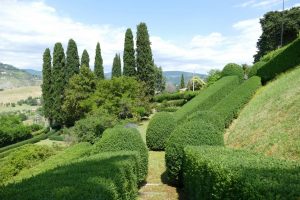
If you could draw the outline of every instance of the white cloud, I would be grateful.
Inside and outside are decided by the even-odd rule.
[[[1,0],[0,19],[0,62],[8,63],[23,68],[32,68],[41,69],[42,61],[42,55],[45,48],[49,47],[53,47],[55,42],[62,41],[65,49],[68,41],[72,37],[77,43],[80,55],[84,48],[87,49],[90,55],[90,65],[92,66],[94,62],[94,54],[96,42],[100,42],[106,72],[110,71],[114,54],[118,52],[122,54],[124,38],[125,27],[116,27],[109,25],[100,25],[84,24],[65,17],[60,16],[56,10],[42,1],[33,1]],[[204,73],[208,71],[212,68],[222,68],[227,62],[247,63],[251,63],[253,59],[252,57],[256,50],[256,42],[261,33],[259,19],[251,19],[235,23],[232,27],[235,33],[234,35],[228,36],[218,32],[214,32],[207,35],[195,35],[189,42],[184,44],[167,40],[158,36],[151,36],[152,47],[155,63],[162,66],[164,70],[179,70],[192,71]]]
[[[234,7],[243,7],[241,8],[251,7],[255,8],[268,7],[277,5],[282,4],[282,0],[250,0],[248,1],[247,1],[243,3],[237,5]],[[285,0],[285,2],[289,1],[290,0]]]

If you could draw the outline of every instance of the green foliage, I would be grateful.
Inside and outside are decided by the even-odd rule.
[[[220,101],[223,98],[235,88],[238,86],[239,82],[238,77],[234,76],[229,76],[221,79],[211,86],[203,90],[194,98],[183,106],[182,108],[175,112],[175,116],[176,120],[180,122],[182,121],[189,115],[197,110],[206,110],[210,108]]]
[[[184,92],[168,93],[164,93],[154,96],[153,101],[156,102],[160,102],[174,100],[179,100],[183,99],[187,101],[188,101],[195,97],[195,96],[200,93],[196,91],[197,92],[190,91],[186,91]]]
[[[164,76],[163,75],[162,67],[158,67],[155,65],[154,64],[155,82],[155,91],[156,93],[160,93],[164,91],[165,89],[166,84],[166,80]]]
[[[46,146],[42,146],[29,144],[23,146],[17,150],[13,152],[6,157],[1,160],[0,165],[0,185],[4,183],[10,179],[14,176],[16,176],[19,172],[25,168],[30,168],[42,162],[49,157],[54,154],[54,152],[52,148]]]
[[[220,70],[216,69],[213,69],[209,71],[208,74],[207,78],[206,79],[207,86],[209,86],[213,84],[220,79],[222,74]]]
[[[136,76],[136,70],[135,57],[134,44],[132,31],[129,27],[126,31],[125,36],[124,46],[123,61],[124,62],[123,73],[124,76]]]
[[[180,89],[185,88],[185,85],[184,76],[185,75],[181,74],[180,87]]]
[[[237,64],[233,63],[230,63],[226,65],[223,69],[221,73],[221,77],[230,76],[238,76],[240,80],[240,81],[244,80],[244,72],[241,66]]]
[[[146,179],[148,171],[148,151],[146,146],[142,139],[141,135],[140,134],[137,129],[131,128],[126,128],[119,126],[111,129],[107,129],[104,133],[101,139],[96,143],[95,142],[95,147],[94,152],[103,152],[126,151],[137,151],[139,154],[139,165],[138,182],[141,183]]]
[[[56,133],[48,137],[49,140],[58,141],[64,141],[64,136],[62,135],[58,132],[56,132]]]
[[[83,199],[108,199],[115,200],[120,199],[129,200],[137,198],[137,179],[138,161],[137,163],[138,154],[134,152],[116,152],[96,155],[62,166],[26,180],[20,183],[16,183],[1,187],[0,190],[0,199],[22,199],[26,200],[33,199]]]
[[[137,77],[140,81],[145,82],[145,84],[147,95],[153,96],[155,92],[155,72],[153,59],[152,55],[151,44],[149,37],[149,34],[147,29],[147,25],[144,23],[140,23],[137,27],[136,48],[136,61],[137,73]]]
[[[154,150],[164,150],[166,142],[176,125],[176,122],[172,114],[165,112],[161,112],[156,114],[155,115],[151,120],[148,126],[146,134],[146,143],[149,149]]]
[[[90,68],[89,62],[90,62],[89,54],[88,53],[86,49],[85,48],[82,54],[81,61],[81,66],[85,66],[84,65],[89,68]]]
[[[122,76],[121,63],[120,55],[118,54],[116,54],[113,61],[112,72],[111,77],[112,75],[112,78],[116,77],[120,77]]]
[[[279,74],[287,70],[295,67],[300,64],[300,38],[297,38],[295,41],[290,44],[276,55],[265,64],[258,69],[257,70],[257,75],[261,77],[264,83],[274,78]]]
[[[175,112],[181,107],[174,107],[176,106],[172,107],[174,106],[170,107],[160,106],[155,109],[159,112]]]
[[[259,77],[255,76],[254,76],[242,83],[240,86],[235,89],[211,109],[211,111],[215,112],[220,116],[223,121],[224,119],[225,126],[228,127],[234,118],[237,118],[239,112],[244,106],[251,98],[254,94],[257,89],[261,86],[261,81]]]
[[[196,76],[193,77],[188,81],[187,86],[188,90],[192,91],[195,90],[200,90],[204,88],[206,84],[200,77]]]
[[[101,55],[101,51],[99,41],[96,46],[95,61],[94,72],[97,78],[99,79],[103,79],[105,78],[104,75],[103,60]]]
[[[189,145],[196,145],[194,146],[203,145],[224,145],[223,132],[219,130],[212,124],[207,122],[200,119],[195,118],[176,127],[172,133],[167,141],[166,146],[166,153],[165,157],[168,176],[171,182],[181,184],[182,182],[182,165],[184,153],[184,148]]]
[[[211,110],[203,111],[199,110],[201,111],[196,111],[187,117],[184,122],[185,123],[189,121],[201,120],[202,121],[213,124],[215,128],[221,131],[224,131],[225,127],[224,122],[224,118],[223,120],[219,114],[218,116],[218,113],[210,111]]]
[[[271,158],[255,153],[251,153],[244,151],[220,147],[201,146],[203,147],[189,147],[185,148],[185,155],[183,168],[184,184],[184,189],[186,194],[191,200],[206,199],[266,199],[270,200],[277,199],[298,199],[300,192],[300,182],[299,163]]]
[[[68,81],[74,74],[78,74],[79,72],[79,65],[80,65],[78,52],[76,42],[72,39],[70,39],[68,43],[66,55],[66,80]]]

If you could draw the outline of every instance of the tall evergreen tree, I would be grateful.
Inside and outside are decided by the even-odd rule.
[[[163,75],[162,67],[158,67],[155,65],[154,64],[155,74],[155,88],[156,92],[158,92],[159,93],[164,91],[165,89],[166,84],[166,80],[164,76]]]
[[[94,72],[97,78],[100,79],[104,79],[104,75],[103,60],[101,54],[101,50],[99,42],[98,41],[96,48],[95,59]]]
[[[123,59],[124,64],[123,69],[123,75],[126,76],[135,76],[136,74],[135,57],[134,44],[132,31],[129,27],[126,31],[125,36],[124,46]]]
[[[149,38],[147,27],[145,23],[140,23],[137,27],[137,31],[136,52],[136,57],[137,75],[138,79],[146,83],[146,87],[147,95],[154,95],[155,89],[155,75],[154,62],[152,56],[151,44]]]
[[[68,43],[68,45],[66,55],[66,80],[68,81],[74,74],[78,74],[79,72],[79,65],[80,65],[78,52],[76,42],[72,39],[70,39]]]
[[[48,118],[50,127],[52,124],[52,112],[53,104],[52,106],[53,101],[52,96],[52,88],[51,63],[51,54],[49,48],[47,48],[44,53],[43,56],[43,71],[42,69],[43,77],[42,89],[43,105],[43,109],[45,117]]]
[[[89,55],[86,49],[85,48],[82,54],[81,61],[81,66],[85,65],[86,66],[89,68],[90,68],[89,63],[90,62]]]
[[[116,54],[113,61],[112,72],[112,78],[114,77],[118,77],[122,76],[121,66],[121,62],[120,55],[118,54]]]
[[[61,110],[63,104],[64,98],[64,90],[66,83],[66,76],[65,59],[64,50],[61,43],[56,43],[54,47],[53,56],[53,62],[52,77],[53,85],[52,83],[53,89],[53,93],[52,91],[53,99],[53,105],[52,109],[53,115],[54,124],[53,125],[57,127],[61,127],[63,124],[63,114]]]
[[[185,88],[185,86],[184,75],[182,73],[181,77],[180,86],[181,90],[183,88]]]

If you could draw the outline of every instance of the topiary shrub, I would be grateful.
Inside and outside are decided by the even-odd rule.
[[[220,130],[220,131],[224,131],[225,127],[224,125],[224,121],[218,113],[211,111],[207,110],[209,111],[199,111],[195,112],[186,118],[185,122],[196,120],[200,120],[205,122],[210,123],[216,128]]]
[[[154,150],[164,150],[166,141],[169,137],[176,125],[176,121],[171,113],[163,112],[162,112],[155,114],[155,115],[151,120],[148,126],[146,134],[146,143],[149,149]]]
[[[244,79],[244,72],[241,66],[237,64],[233,63],[230,63],[226,65],[223,69],[221,75],[222,77],[229,76],[238,76],[241,81]]]
[[[184,155],[184,147],[191,145],[196,145],[194,146],[203,145],[224,145],[223,132],[219,130],[213,125],[200,119],[195,119],[184,123],[176,127],[172,133],[166,144],[166,153],[165,157],[168,177],[169,177],[170,181],[176,184],[181,184],[183,155]]]
[[[140,160],[139,175],[138,177],[139,183],[142,183],[146,178],[148,170],[148,150],[144,142],[143,141],[141,136],[137,129],[131,128],[126,128],[119,126],[117,127],[116,127],[105,130],[101,139],[95,143],[95,147],[93,151],[93,153],[103,152],[126,151],[138,151],[140,155]]]

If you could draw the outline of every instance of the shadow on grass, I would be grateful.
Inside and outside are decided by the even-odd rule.
[[[162,172],[161,179],[162,183],[167,184],[167,185],[172,187],[176,187],[176,191],[177,191],[179,198],[178,196],[178,200],[186,200],[187,198],[185,196],[183,187],[178,187],[176,184],[176,183],[170,181],[168,178],[168,176],[166,170],[163,174]]]

